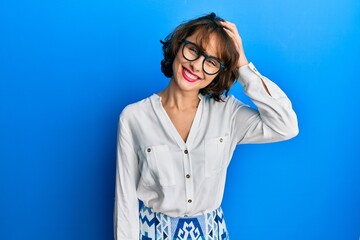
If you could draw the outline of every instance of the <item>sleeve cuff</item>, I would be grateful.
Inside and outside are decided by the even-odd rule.
[[[253,64],[251,61],[250,63],[239,68],[239,81],[245,90],[247,88],[248,84],[251,79],[258,78],[263,79],[263,76],[261,75]]]

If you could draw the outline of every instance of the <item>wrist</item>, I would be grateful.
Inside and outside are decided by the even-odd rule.
[[[239,68],[245,65],[248,65],[249,63],[244,53],[240,54],[240,57],[238,61],[237,67]]]

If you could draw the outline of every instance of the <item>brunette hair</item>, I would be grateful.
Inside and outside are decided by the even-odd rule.
[[[183,40],[197,32],[198,36],[199,47],[203,50],[206,45],[209,41],[210,35],[214,33],[217,37],[219,42],[217,46],[218,47],[217,52],[221,55],[219,57],[225,66],[225,68],[221,70],[212,82],[206,87],[200,90],[201,95],[207,95],[217,101],[222,101],[221,95],[225,94],[227,97],[230,88],[239,76],[238,69],[236,65],[239,58],[239,54],[233,41],[219,23],[219,21],[225,21],[214,13],[209,14],[186,22],[177,27],[166,37],[164,41],[159,41],[164,45],[162,47],[164,58],[161,62],[161,70],[165,76],[171,78],[173,75],[173,62],[178,52]]]

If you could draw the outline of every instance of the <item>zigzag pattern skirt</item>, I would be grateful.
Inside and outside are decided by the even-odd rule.
[[[223,216],[223,213],[221,207],[209,213],[192,217],[178,217],[174,218],[158,212],[152,212],[152,210],[144,205],[142,205],[139,210],[140,226],[140,240],[229,240],[229,236]]]

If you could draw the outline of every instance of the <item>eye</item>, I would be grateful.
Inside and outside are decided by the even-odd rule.
[[[211,58],[209,58],[206,60],[207,64],[213,67],[219,67],[219,63],[216,59],[209,57]]]
[[[196,55],[200,54],[199,53],[199,50],[194,46],[189,46],[189,48],[190,52]]]

